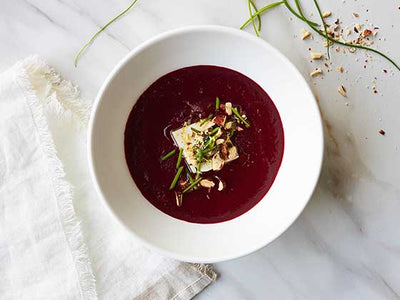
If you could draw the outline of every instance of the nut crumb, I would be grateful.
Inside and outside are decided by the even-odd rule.
[[[359,17],[359,14],[357,13],[353,13],[353,16],[357,18]]]
[[[336,69],[341,73],[343,73],[343,69],[344,70],[342,66],[340,66]]]
[[[347,97],[347,93],[345,88],[342,84],[337,90],[339,93],[340,94],[344,97]]]
[[[364,37],[364,38],[372,34],[372,31],[368,29],[365,29],[362,33],[362,37]]]

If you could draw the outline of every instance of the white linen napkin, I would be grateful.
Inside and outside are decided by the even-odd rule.
[[[36,57],[30,57],[0,75],[0,299],[190,299],[217,278],[216,274],[209,265],[183,263],[163,257],[144,248],[119,225],[112,220],[98,199],[92,187],[87,169],[86,146],[86,124],[89,114],[89,107],[79,102],[79,89],[63,79],[51,68]],[[80,225],[76,214],[83,220]]]

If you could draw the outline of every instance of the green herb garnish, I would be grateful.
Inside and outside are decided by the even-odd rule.
[[[214,150],[214,148],[215,150],[217,146],[213,146],[203,151],[202,152],[203,155]]]
[[[219,97],[216,97],[215,106],[215,110],[218,111],[220,106],[220,101]]]
[[[200,128],[202,126],[212,118],[213,118],[213,114],[210,114],[209,116],[200,123]]]
[[[261,19],[260,15],[257,15],[258,29],[259,32],[261,29]],[[258,9],[252,0],[250,0],[250,2],[253,8],[256,13],[258,12]]]
[[[209,134],[209,135],[213,135],[213,134],[217,133],[220,128],[221,127],[217,127],[213,129]]]
[[[259,34],[253,17],[252,5],[252,1],[250,0],[248,0],[248,9],[252,24],[254,30],[256,35],[257,35],[258,38],[259,36]]]
[[[192,183],[185,189],[182,191],[182,194],[186,193],[188,191],[199,183],[202,179],[201,177],[197,179]]]
[[[190,174],[190,172],[189,171],[185,171],[187,172],[187,176],[188,176],[190,182],[193,183],[194,181],[194,180]],[[198,189],[197,186],[194,186],[194,189],[197,190]]]
[[[171,151],[162,157],[161,158],[162,162],[163,161],[167,159],[173,155],[175,154],[176,150],[177,149],[175,149]]]
[[[250,127],[250,125],[239,113],[236,108],[232,107],[232,112],[244,123],[246,127]]]
[[[181,163],[182,158],[183,148],[180,148],[178,158],[176,165],[176,168],[179,168]]]
[[[178,170],[169,188],[169,190],[172,190],[176,185],[180,175],[184,167],[182,165]]]
[[[202,132],[192,127],[190,129],[194,132],[198,134],[202,134],[200,133]]]
[[[97,31],[90,39],[80,50],[75,57],[74,62],[74,66],[77,67],[77,63],[79,59],[81,56],[85,51],[94,41],[99,34],[103,31],[111,24],[122,16],[130,10],[135,4],[138,0],[134,0],[126,9],[119,14],[106,24]]]
[[[202,157],[198,162],[197,167],[196,177],[195,177],[196,179],[200,177],[199,176],[201,171],[202,161],[201,162]]]

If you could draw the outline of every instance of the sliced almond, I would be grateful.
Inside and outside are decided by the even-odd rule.
[[[217,153],[213,156],[212,161],[212,168],[214,171],[218,171],[222,169],[224,165],[225,162],[224,161],[219,154],[220,153]]]
[[[203,179],[200,181],[200,185],[203,187],[207,188],[211,188],[215,186],[215,183],[212,181],[207,179]]]
[[[318,68],[316,69],[310,73],[310,76],[313,77],[323,73],[322,69]]]
[[[228,116],[229,114],[229,116],[232,115],[232,103],[230,102],[226,102],[225,105],[225,110]]]
[[[223,139],[217,139],[216,141],[216,145],[219,145],[224,143],[226,141]]]
[[[330,16],[331,16],[331,12],[329,11],[325,11],[327,12],[324,12],[322,16],[324,17],[322,18],[326,18]]]
[[[340,94],[344,97],[347,97],[347,95],[345,87],[342,85],[340,86],[339,86],[337,90],[339,94]]]
[[[320,59],[324,56],[323,55],[322,53],[315,52],[311,52],[310,54],[312,59]]]
[[[227,151],[229,152],[228,156],[229,160],[233,160],[239,157],[237,149],[234,145],[233,147],[232,147]]]
[[[179,207],[183,206],[182,205],[183,200],[183,196],[182,193],[178,192],[175,192],[176,204]]]
[[[233,125],[233,122],[231,121],[229,122],[227,122],[224,127],[224,128],[228,130],[231,129],[232,129]]]

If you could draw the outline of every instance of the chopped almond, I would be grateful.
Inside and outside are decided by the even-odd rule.
[[[311,52],[310,54],[312,59],[320,59],[324,56],[323,55],[322,53],[315,52]]]
[[[310,73],[310,76],[313,77],[323,73],[322,69],[318,68],[316,69]]]
[[[326,18],[330,16],[331,16],[331,12],[329,11],[325,12],[324,12],[322,16],[324,17],[322,18]]]
[[[304,40],[310,37],[311,36],[311,32],[308,31],[304,31],[302,36],[301,39]]]
[[[362,35],[364,38],[372,34],[372,31],[368,29],[365,29],[362,34]]]

